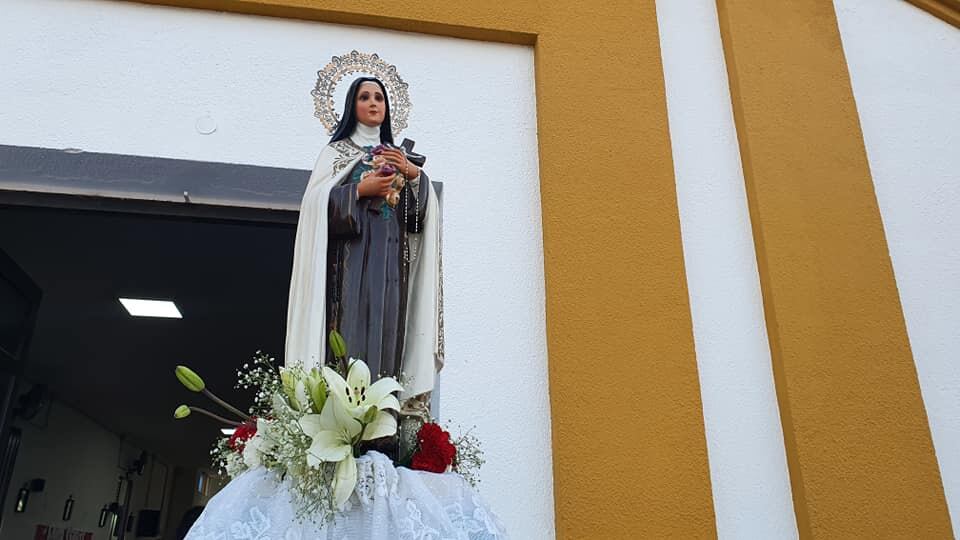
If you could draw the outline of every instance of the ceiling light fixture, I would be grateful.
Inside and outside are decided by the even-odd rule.
[[[222,428],[221,431],[222,434],[227,436],[231,436],[235,433],[235,428]]]
[[[176,305],[171,301],[151,300],[141,299],[119,298],[119,300],[131,316],[140,317],[183,318]]]

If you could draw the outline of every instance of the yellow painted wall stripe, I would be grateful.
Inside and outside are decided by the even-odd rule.
[[[609,0],[602,2],[565,1],[544,10],[536,53],[541,185],[544,240],[557,524],[560,539],[702,538],[716,536],[700,394],[684,268],[656,14],[653,0]]]
[[[710,538],[716,535],[701,404],[684,270],[654,0],[616,0],[604,2],[561,1],[544,8],[537,0],[491,4],[462,0],[427,0],[393,3],[352,0],[148,0],[152,3],[389,28],[465,38],[536,44],[537,101],[551,393],[556,520],[559,539]]]
[[[802,538],[951,538],[949,518],[873,186],[832,2],[769,2],[758,0],[718,0],[721,28],[753,227],[776,383],[799,530]]]
[[[908,2],[949,23],[956,27],[960,28],[960,0],[907,0]]]
[[[295,19],[310,20],[340,24],[357,25],[470,39],[532,45],[536,39],[537,30],[540,26],[540,14],[537,2],[529,0],[502,3],[492,6],[485,3],[460,0],[445,2],[436,0],[394,3],[388,6],[384,2],[369,0],[131,0],[138,3],[174,6]]]

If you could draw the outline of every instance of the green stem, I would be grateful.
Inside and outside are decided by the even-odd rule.
[[[352,450],[355,458],[359,458],[359,448],[363,441],[363,435],[367,426],[367,425],[361,423],[361,430],[357,438],[357,441],[353,444],[353,448]]]
[[[203,394],[213,401],[226,409],[231,412],[241,417],[245,421],[251,420],[251,417],[228,403],[219,398],[207,389],[203,389]]]
[[[233,426],[237,426],[241,425],[239,422],[233,421],[220,416],[213,413],[204,409],[197,407],[188,407],[193,412],[199,413],[210,417],[220,422]]]

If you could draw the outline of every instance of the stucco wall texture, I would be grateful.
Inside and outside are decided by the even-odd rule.
[[[719,538],[779,540],[795,539],[798,535],[773,375],[752,233],[715,0],[659,0],[657,4],[687,281],[689,289],[717,530]]]
[[[960,29],[904,3],[893,0],[836,0],[837,15],[867,152],[916,367],[955,535],[960,537],[960,363],[956,360],[960,349],[960,157],[960,100],[960,66]]]
[[[927,421],[865,150],[833,5],[827,2],[760,2],[720,0],[719,13],[746,182],[797,521],[801,537],[846,538],[949,538],[952,534]]]

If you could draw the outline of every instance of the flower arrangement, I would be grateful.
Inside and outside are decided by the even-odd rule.
[[[357,485],[357,462],[364,442],[395,435],[398,429],[396,416],[401,408],[395,393],[403,389],[394,378],[384,377],[371,384],[370,370],[363,360],[346,357],[346,345],[338,333],[332,331],[329,341],[336,363],[307,370],[301,366],[273,367],[274,359],[258,351],[251,364],[246,364],[239,370],[237,387],[256,390],[254,401],[247,414],[220,399],[208,389],[200,376],[185,366],[176,366],[175,375],[188,390],[202,394],[238,418],[233,420],[195,406],[180,405],[174,412],[175,419],[185,418],[193,413],[205,415],[234,428],[233,433],[218,440],[211,453],[216,467],[232,478],[254,467],[264,467],[290,483],[300,518],[329,519],[344,506]],[[455,440],[436,423],[423,424],[418,433],[417,445],[409,465],[414,469],[439,473],[455,471],[475,486],[483,460],[477,439],[468,433]]]
[[[392,165],[388,163],[383,155],[384,151],[392,147],[382,144],[375,147],[371,150],[369,164],[374,168],[364,173],[362,179],[368,175],[373,174],[385,177],[396,175],[396,179],[392,182],[390,190],[384,198],[386,203],[391,207],[395,208],[398,204],[400,199],[400,193],[404,186],[406,181],[405,176],[396,173],[400,172]]]

